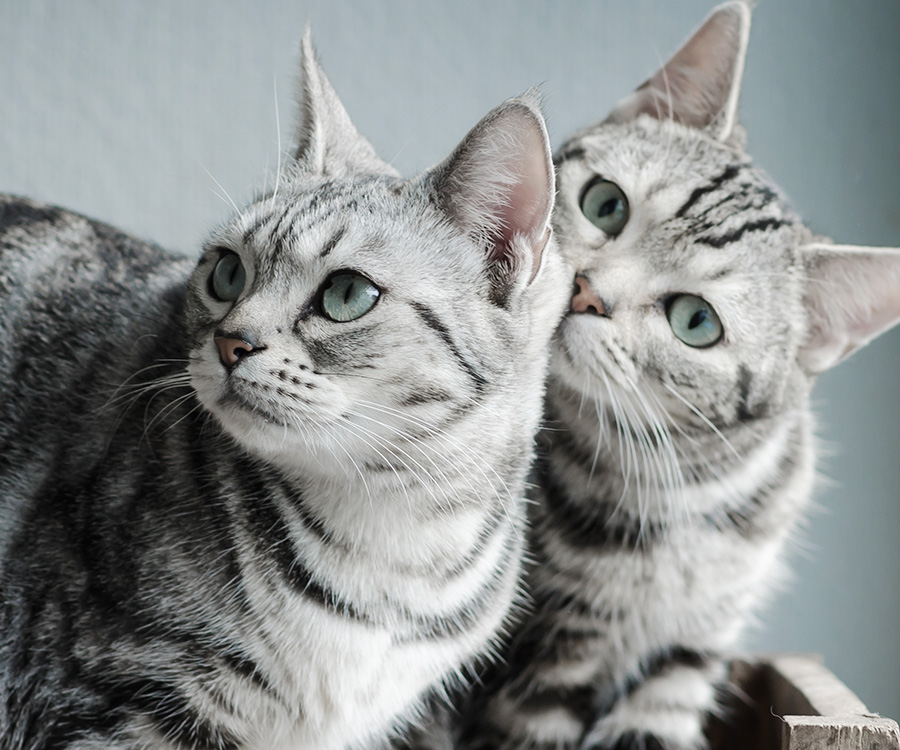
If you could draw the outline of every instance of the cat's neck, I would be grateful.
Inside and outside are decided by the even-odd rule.
[[[587,398],[552,378],[548,390],[542,453],[543,464],[570,499],[586,504],[605,503],[611,514],[623,512],[667,523],[673,521],[672,508],[684,508],[697,515],[730,506],[738,507],[758,490],[768,471],[774,477],[789,446],[809,443],[811,427],[807,410],[798,407],[749,424],[715,425],[707,419],[689,425],[661,419],[654,424],[640,423],[624,424],[614,411]]]
[[[451,570],[474,551],[488,526],[498,519],[519,534],[523,522],[520,504],[506,487],[521,485],[518,477],[499,473],[479,455],[444,444],[440,456],[422,449],[414,455],[408,445],[395,451],[382,450],[376,458],[330,451],[280,457],[275,462],[252,456],[228,439],[232,451],[242,454],[240,460],[259,476],[255,502],[275,502],[283,514],[296,517],[298,525],[315,526],[316,533],[328,536],[356,558],[390,564],[412,570]]]

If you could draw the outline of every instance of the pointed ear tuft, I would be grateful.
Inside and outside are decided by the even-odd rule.
[[[312,43],[310,27],[307,23],[301,45],[302,88],[301,121],[295,158],[303,171],[322,176],[340,176],[350,174],[382,174],[397,175],[397,171],[378,157],[369,142],[359,134],[330,84],[317,60]]]
[[[728,140],[735,126],[738,100],[750,28],[751,13],[749,3],[744,0],[732,0],[715,8],[691,37],[660,70],[634,92],[618,104],[605,122],[618,123],[630,121],[643,113],[660,120],[671,119],[692,127],[708,130],[713,137],[723,142]]]
[[[872,248],[823,244],[811,244],[802,248],[807,274],[806,303],[809,321],[807,339],[800,353],[800,362],[810,373],[819,373],[833,366],[900,321],[900,249]]]
[[[555,178],[546,126],[540,110],[537,92],[532,90],[495,108],[472,129],[447,160],[433,170],[432,177],[439,202],[450,218],[485,249],[494,279],[498,284],[507,286],[521,275],[529,282],[537,274],[550,236],[549,223],[554,201]]]

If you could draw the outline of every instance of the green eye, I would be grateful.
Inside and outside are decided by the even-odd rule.
[[[582,194],[580,205],[582,212],[589,221],[610,236],[616,236],[623,230],[629,219],[630,215],[628,201],[624,193],[618,185],[611,181],[595,177],[585,188]]]
[[[348,271],[337,273],[330,277],[323,288],[321,296],[321,308],[326,317],[338,322],[345,322],[354,320],[366,314],[374,307],[380,296],[380,291],[368,278],[356,273]]]
[[[226,251],[216,264],[210,278],[210,291],[215,298],[221,301],[234,301],[243,291],[246,280],[246,272],[237,253]]]
[[[706,301],[696,295],[684,294],[672,298],[667,307],[667,317],[672,330],[676,337],[689,346],[696,348],[702,348],[709,347],[719,342],[723,337],[724,329],[715,311]]]

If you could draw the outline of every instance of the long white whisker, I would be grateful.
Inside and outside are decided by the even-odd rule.
[[[94,411],[98,412],[120,403],[134,401],[148,392],[154,391],[163,392],[181,387],[191,387],[190,376],[186,373],[176,373],[147,383],[122,385],[112,396]],[[123,393],[119,392],[124,389],[128,391]]]
[[[230,204],[236,213],[240,213],[240,210],[235,202],[221,184],[203,164],[198,161],[200,166],[224,194]]]
[[[433,424],[424,421],[394,408],[368,401],[360,401],[360,406],[402,419],[412,425],[420,428],[430,436],[438,439],[451,448],[455,448],[462,456],[472,460],[475,467],[485,481],[495,480],[500,483],[507,497],[511,497],[510,491],[501,475],[493,467],[481,460],[479,454],[470,447],[444,430],[436,429]],[[396,428],[392,428],[398,435],[402,435]]]
[[[283,157],[281,151],[282,146],[281,139],[281,132],[279,111],[277,89],[277,78],[273,79],[274,98],[277,141],[277,155],[278,160],[277,164],[275,185],[270,204],[270,211],[274,208],[275,203],[279,189],[282,171],[282,165]]]
[[[374,499],[368,484],[364,473],[361,468],[356,462],[353,457],[344,445],[339,441],[337,441],[337,445],[347,457],[359,476],[367,495],[370,505],[373,503]],[[336,460],[337,460],[332,449],[328,446]]]
[[[742,458],[740,454],[734,447],[724,434],[698,409],[679,393],[675,388],[664,382],[664,387],[676,397],[706,424],[722,441],[726,446],[738,459]]]
[[[352,423],[352,427],[367,436],[372,440],[377,440],[382,446],[399,452],[401,456],[394,457],[416,477],[422,487],[439,506],[443,502],[435,493],[434,487],[442,488],[444,492],[444,502],[448,499],[445,486],[440,482],[434,481],[434,477],[430,474],[427,468],[406,452],[394,445],[389,443],[376,433],[357,423]],[[404,459],[411,461],[423,474],[418,473]],[[389,459],[380,454],[389,465],[393,465]],[[347,413],[352,416],[362,416],[352,412]],[[446,476],[441,478],[446,480]]]

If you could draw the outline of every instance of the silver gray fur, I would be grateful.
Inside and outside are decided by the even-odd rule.
[[[782,557],[813,490],[815,446],[808,396],[817,376],[900,319],[900,251],[835,246],[812,236],[765,174],[750,164],[735,116],[750,22],[749,4],[737,1],[719,6],[671,60],[600,123],[569,137],[557,155],[559,194],[553,225],[579,285],[554,341],[542,446],[535,477],[539,487],[532,520],[533,565],[527,578],[536,609],[506,651],[506,663],[463,715],[465,748],[592,748],[685,750],[705,747],[704,728],[723,684],[725,664],[744,626],[782,573]],[[679,294],[697,295],[713,305],[725,328],[721,342],[695,349],[675,337],[666,314]],[[631,215],[621,232],[608,234],[587,219],[580,206],[585,188],[598,176],[616,183],[627,197]]]
[[[489,652],[518,595],[524,516],[522,497],[541,409],[549,340],[565,305],[568,283],[548,231],[554,180],[545,128],[532,96],[508,101],[483,119],[445,162],[413,180],[402,180],[359,136],[313,57],[307,36],[304,51],[305,120],[295,161],[268,192],[213,233],[195,270],[191,263],[65,210],[14,197],[0,197],[0,414],[0,746],[5,750],[282,749],[376,747],[417,713],[423,695],[465,680],[472,660]],[[322,313],[321,288],[341,268],[366,275],[382,292],[370,313],[340,324]],[[247,282],[233,303],[212,296],[210,277],[220,258],[235,252],[246,270]],[[231,364],[214,338],[242,343]]]

